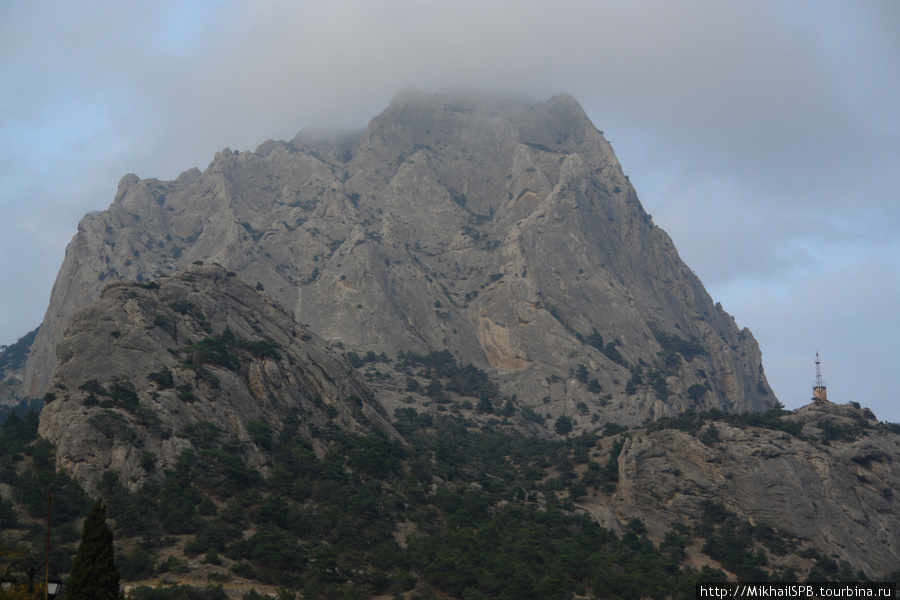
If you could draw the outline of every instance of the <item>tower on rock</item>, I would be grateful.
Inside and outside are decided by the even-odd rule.
[[[828,403],[827,396],[826,384],[822,376],[820,364],[821,364],[818,352],[815,359],[816,368],[816,378],[813,387],[813,396],[812,401],[820,403]]]

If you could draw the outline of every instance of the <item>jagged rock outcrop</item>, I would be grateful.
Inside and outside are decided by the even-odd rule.
[[[218,263],[263,288],[320,336],[349,350],[382,352],[451,350],[461,363],[473,362],[499,380],[503,392],[551,417],[576,416],[576,428],[599,427],[609,421],[632,425],[687,409],[762,410],[777,404],[764,376],[759,349],[750,332],[738,328],[679,257],[671,241],[642,208],[611,147],[572,97],[561,95],[538,105],[465,94],[447,95],[405,90],[363,131],[337,135],[305,130],[291,141],[267,141],[252,152],[221,151],[205,171],[191,169],[172,182],[125,175],[110,209],[84,217],[68,250],[26,372],[26,394],[41,396],[55,366],[54,348],[74,311],[97,296],[105,283],[125,278],[143,282],[199,261]],[[591,423],[579,414],[598,414]]]
[[[24,400],[21,396],[21,392],[27,357],[37,333],[37,329],[28,333],[9,346],[0,346],[0,408],[8,406],[15,406],[21,404]]]
[[[41,412],[39,434],[56,445],[57,467],[72,475],[92,494],[104,470],[118,472],[121,481],[133,488],[172,465],[183,451],[214,439],[232,441],[251,467],[263,468],[266,430],[274,439],[286,419],[295,418],[313,445],[321,445],[312,430],[335,426],[345,432],[361,433],[378,430],[397,437],[380,404],[346,361],[272,299],[218,266],[195,266],[144,285],[123,280],[105,285],[98,298],[74,313],[57,348],[59,361],[50,390],[53,397]]]
[[[900,532],[896,499],[900,493],[900,434],[877,422],[870,411],[848,405],[812,404],[783,417],[802,426],[797,435],[767,428],[731,425],[723,421],[714,421],[717,436],[704,436],[709,424],[697,436],[675,429],[636,433],[632,439],[626,440],[619,458],[619,479],[617,489],[608,504],[585,504],[585,508],[601,521],[615,527],[627,519],[640,518],[659,538],[676,523],[692,524],[702,519],[704,502],[716,502],[754,525],[769,525],[782,534],[823,549],[874,577],[888,577],[900,564]]]

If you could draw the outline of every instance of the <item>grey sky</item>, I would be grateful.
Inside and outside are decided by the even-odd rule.
[[[424,89],[467,88],[544,98],[563,91],[574,95],[611,142],[646,207],[717,300],[759,339],[766,371],[779,399],[791,408],[805,403],[811,395],[815,351],[821,352],[831,399],[869,405],[880,418],[900,422],[900,404],[888,387],[900,318],[900,7],[896,0],[704,1],[595,0],[573,1],[278,1],[0,2],[0,278],[0,343],[10,343],[40,323],[64,249],[84,213],[107,208],[122,174],[170,179],[192,166],[204,168],[221,148],[252,149],[267,138],[288,139],[305,126],[363,127],[403,85]]]

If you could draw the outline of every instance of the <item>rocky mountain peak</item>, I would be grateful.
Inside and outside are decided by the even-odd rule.
[[[381,353],[450,351],[458,361],[485,369],[507,395],[532,408],[542,419],[572,418],[577,429],[593,429],[611,421],[631,425],[691,408],[719,408],[729,411],[761,410],[775,405],[755,340],[712,300],[676,251],[671,240],[646,214],[610,147],[573,98],[563,95],[538,103],[468,94],[433,94],[404,89],[362,132],[330,133],[305,129],[290,142],[269,140],[252,152],[221,151],[205,171],[190,170],[172,182],[126,176],[108,210],[85,217],[70,245],[26,371],[27,393],[41,395],[57,363],[52,350],[76,309],[95,298],[106,283],[124,278],[141,282],[169,274],[196,261],[215,262],[262,287],[324,339],[352,351]]]
[[[505,148],[508,152],[516,143],[535,147],[573,150],[578,146],[592,141],[604,144],[601,136],[576,100],[571,96],[563,94],[553,97],[548,102],[537,103],[473,93],[447,94],[430,94],[408,88],[396,95],[386,110],[372,119],[361,142],[365,147],[367,141],[377,140],[389,146],[406,150],[430,147],[452,146],[470,153],[498,152]]]

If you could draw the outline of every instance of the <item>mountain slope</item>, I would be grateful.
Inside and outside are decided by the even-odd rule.
[[[316,430],[333,427],[352,434],[377,430],[398,437],[368,387],[347,363],[274,301],[218,266],[193,266],[187,270],[144,285],[133,282],[108,283],[97,300],[75,312],[58,347],[59,362],[46,406],[41,413],[39,434],[56,446],[57,466],[75,478],[93,495],[104,471],[115,471],[131,488],[173,466],[183,452],[220,438],[234,440],[234,450],[244,454],[249,467],[258,468],[267,462],[263,451],[291,418],[300,420],[300,432],[312,441]]]
[[[646,215],[611,148],[574,99],[564,95],[536,105],[473,95],[442,95],[403,90],[364,132],[332,134],[305,130],[290,142],[267,141],[254,152],[221,152],[204,172],[192,169],[171,182],[124,177],[110,209],[84,218],[70,245],[26,371],[26,393],[40,396],[55,366],[53,349],[75,309],[96,297],[104,283],[123,278],[146,281],[197,261],[215,262],[260,285],[321,337],[358,352],[452,351],[458,360],[487,370],[506,393],[552,417],[573,416],[579,429],[612,421],[630,425],[689,409],[764,410],[777,404],[763,373],[759,349],[749,330],[739,330],[679,257],[669,237]],[[577,418],[576,405],[599,417],[591,424]]]
[[[717,410],[665,418],[632,430],[608,423],[601,435],[555,429],[559,437],[536,428],[533,409],[497,396],[496,385],[473,367],[460,367],[449,352],[388,356],[339,354],[263,291],[218,266],[193,265],[184,271],[144,283],[121,281],[106,285],[97,299],[75,312],[58,347],[59,363],[31,445],[18,419],[0,429],[0,492],[16,499],[31,516],[42,513],[43,491],[53,490],[55,508],[71,522],[85,498],[78,486],[109,501],[130,580],[181,569],[194,581],[239,579],[298,587],[311,579],[333,589],[350,581],[371,591],[431,584],[457,596],[470,587],[491,595],[511,584],[503,569],[532,573],[521,583],[530,590],[562,576],[561,598],[588,586],[597,597],[618,589],[647,590],[642,570],[652,564],[658,590],[716,577],[720,567],[741,581],[802,578],[838,580],[891,577],[900,555],[895,495],[900,492],[900,426],[878,423],[871,412],[856,405],[814,404],[799,410],[731,415]],[[579,543],[579,561],[590,561],[596,568],[572,570],[565,550],[573,535],[591,539]],[[0,506],[0,521],[20,527],[8,503]],[[537,554],[521,545],[541,538]],[[407,393],[390,390],[405,381]]]
[[[879,424],[872,412],[854,405],[812,404],[778,417],[771,413],[758,417],[660,421],[626,441],[619,459],[619,488],[608,504],[591,511],[602,521],[608,510],[615,515],[614,522],[640,517],[659,537],[675,523],[699,520],[709,516],[705,508],[713,501],[753,525],[770,527],[786,538],[829,550],[833,557],[871,575],[886,578],[900,566],[900,535],[896,498],[900,490],[900,426]],[[780,561],[774,556],[769,566],[776,567]]]

